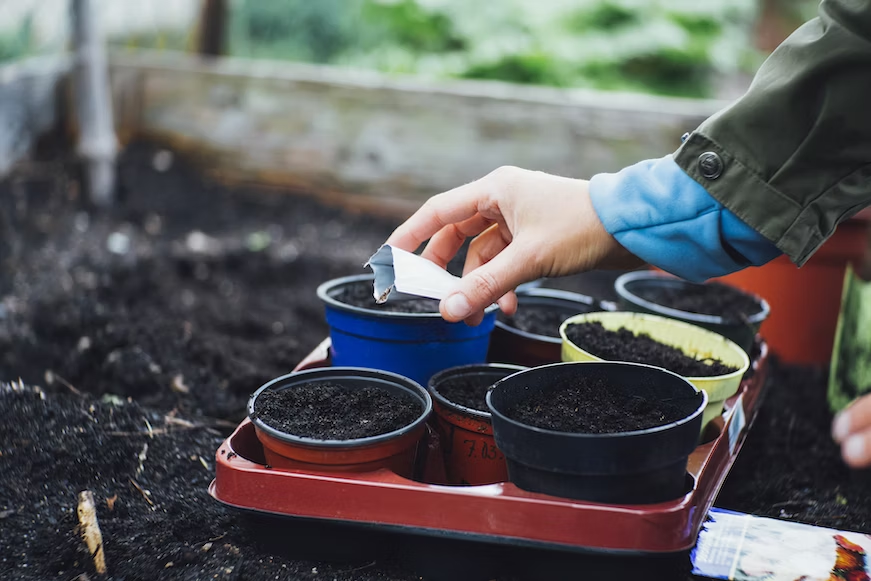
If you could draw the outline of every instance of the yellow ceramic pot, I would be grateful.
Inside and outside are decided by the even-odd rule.
[[[569,340],[565,334],[567,326],[587,322],[600,322],[604,328],[613,331],[625,328],[637,334],[644,333],[659,342],[672,346],[697,359],[712,358],[732,367],[738,367],[735,372],[723,375],[704,377],[685,377],[694,385],[708,394],[708,403],[703,414],[702,424],[703,428],[709,421],[722,413],[725,401],[737,391],[743,376],[750,366],[749,357],[743,349],[733,342],[720,335],[696,326],[660,316],[626,312],[595,312],[575,316],[564,321],[559,330],[562,340],[561,361],[603,361]]]

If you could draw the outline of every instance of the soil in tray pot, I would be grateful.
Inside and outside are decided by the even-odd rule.
[[[499,312],[498,320],[521,331],[544,336],[558,338],[560,325],[567,319],[579,313],[578,308],[561,308],[551,305],[520,305],[515,315],[509,316]]]
[[[707,284],[690,284],[677,287],[642,289],[634,291],[640,298],[666,307],[685,312],[722,317],[727,322],[742,322],[762,311],[762,306],[757,299],[729,286],[715,283]]]
[[[555,386],[556,390],[538,393],[508,409],[506,416],[527,425],[562,432],[598,434],[615,433],[641,430],[671,423],[684,417],[685,413],[680,408],[665,401],[658,401],[635,395],[631,396],[613,391],[601,380],[578,378],[569,386]]]
[[[729,366],[718,360],[699,360],[689,356],[679,349],[656,341],[646,334],[634,334],[629,329],[607,330],[599,321],[567,325],[566,335],[570,341],[591,354],[606,360],[642,363],[664,368],[686,377],[705,377],[729,374],[737,370],[736,367]]]
[[[416,298],[397,300],[391,300],[381,304],[376,303],[373,294],[372,282],[362,282],[343,286],[332,298],[345,304],[362,308],[391,312],[408,313],[439,313],[439,300],[424,298]]]
[[[438,384],[437,391],[449,401],[468,408],[489,413],[486,403],[486,395],[489,388],[495,381],[491,375],[466,375],[448,378]]]
[[[320,440],[348,440],[376,436],[397,430],[410,424],[420,416],[421,404],[409,398],[401,397],[380,387],[373,386],[350,388],[325,381],[260,393],[255,402],[255,415],[266,424],[288,434]]]

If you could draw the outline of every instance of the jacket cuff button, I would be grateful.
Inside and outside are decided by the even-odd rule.
[[[700,155],[698,159],[698,164],[701,175],[708,179],[717,179],[722,173],[724,165],[719,155],[713,152],[705,152]]]

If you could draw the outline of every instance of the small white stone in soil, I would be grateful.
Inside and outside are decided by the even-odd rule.
[[[83,336],[78,340],[77,347],[77,352],[81,353],[87,350],[91,347],[92,343],[89,337]]]
[[[129,236],[120,232],[112,232],[107,239],[107,249],[114,254],[121,255],[127,254],[130,250],[131,242]]]
[[[155,170],[160,173],[163,173],[169,170],[172,166],[174,159],[173,153],[167,150],[160,150],[154,154],[152,161],[152,165]]]
[[[84,212],[80,212],[75,215],[74,225],[76,230],[80,233],[84,233],[89,229],[90,221],[90,217],[88,213]]]

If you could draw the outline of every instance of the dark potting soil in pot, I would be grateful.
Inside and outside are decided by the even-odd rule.
[[[510,418],[525,424],[545,429],[574,433],[599,434],[622,432],[646,429],[671,423],[684,417],[680,408],[665,401],[659,401],[618,392],[602,381],[579,378],[569,384],[555,385],[553,390],[540,392],[508,409],[506,415]]]
[[[691,284],[672,287],[639,290],[636,294],[643,299],[673,309],[691,313],[718,316],[729,322],[742,322],[762,311],[762,306],[757,299],[737,289],[723,284],[710,283],[702,285]]]
[[[558,338],[560,325],[567,319],[577,314],[590,311],[571,308],[537,304],[520,304],[515,315],[509,316],[500,312],[497,319],[509,326],[525,332],[549,337]]]
[[[268,425],[283,432],[302,437],[326,440],[346,440],[376,436],[394,431],[412,423],[422,412],[421,404],[408,397],[404,397],[375,385],[350,388],[327,380],[288,388],[262,392],[256,399],[254,412],[256,417]]]
[[[679,349],[656,341],[646,334],[636,334],[625,328],[614,331],[608,330],[598,321],[569,325],[566,329],[566,335],[572,343],[590,353],[605,360],[642,363],[664,368],[686,377],[705,377],[723,375],[734,372],[737,368],[725,364],[717,359],[700,360],[689,356]]]
[[[479,411],[488,411],[485,398],[488,390],[495,382],[494,376],[484,375],[462,375],[445,379],[436,386],[436,391],[450,401],[459,405]]]
[[[381,304],[376,303],[373,294],[373,282],[365,281],[344,285],[335,294],[331,295],[334,299],[342,303],[357,307],[388,312],[409,313],[439,313],[439,300],[424,298],[416,298],[397,300],[390,300]]]

